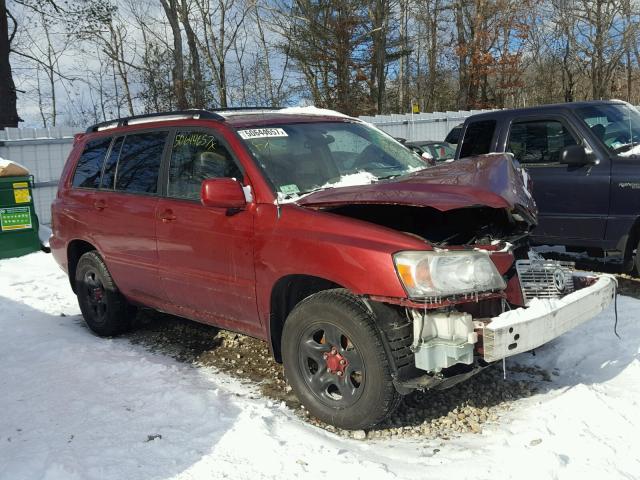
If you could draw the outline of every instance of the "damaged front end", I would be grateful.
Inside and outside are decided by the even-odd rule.
[[[489,300],[474,305],[464,304],[432,309],[408,308],[407,313],[412,318],[414,335],[412,347],[415,357],[415,366],[425,374],[398,380],[397,387],[403,394],[417,388],[448,388],[476,373],[498,360],[537,348],[589,320],[605,309],[614,299],[617,285],[615,277],[605,274],[595,274],[577,271],[565,263],[538,259],[525,261],[519,265],[518,274],[526,304],[520,307],[509,302],[507,294],[501,301]],[[543,292],[540,297],[527,297],[525,291],[535,289]],[[535,282],[521,280],[525,276],[529,278],[536,278]]]
[[[372,301],[395,305],[413,326],[413,340],[411,345],[415,366],[409,375],[397,375],[395,381],[397,390],[404,394],[414,389],[448,388],[478,372],[497,360],[536,348],[595,316],[611,302],[615,294],[616,283],[614,277],[576,272],[572,264],[548,261],[534,256],[528,258],[528,235],[536,222],[536,208],[521,174],[508,155],[487,155],[419,172],[394,181],[317,192],[297,201],[300,205],[376,224],[420,238],[425,244],[425,250],[396,252],[393,257],[396,272],[407,294],[406,298],[368,297]]]
[[[509,243],[515,246],[525,246],[529,232],[536,224],[537,209],[524,181],[521,171],[515,167],[511,157],[502,153],[462,160],[441,166],[423,170],[393,180],[383,181],[372,184],[322,190],[296,200],[298,205],[368,222],[383,226],[421,238],[430,245],[441,248],[483,246]]]

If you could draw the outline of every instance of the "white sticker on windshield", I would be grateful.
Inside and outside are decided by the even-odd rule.
[[[238,132],[242,139],[247,139],[261,138],[274,137],[288,137],[287,133],[281,128],[261,128],[259,129],[255,129],[239,130]]]
[[[279,187],[279,189],[282,193],[290,195],[299,193],[299,188],[294,184],[289,184],[287,185],[283,185]]]

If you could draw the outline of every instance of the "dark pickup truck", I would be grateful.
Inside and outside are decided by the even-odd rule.
[[[563,245],[571,249],[579,248],[607,257],[616,256],[623,261],[623,269],[630,272],[634,266],[640,271],[640,255],[634,255],[640,239],[640,114],[636,108],[626,102],[613,100],[569,103],[484,113],[468,117],[463,125],[455,159],[491,153],[511,153],[531,177],[534,197],[539,210],[539,223],[531,238],[533,244]]]

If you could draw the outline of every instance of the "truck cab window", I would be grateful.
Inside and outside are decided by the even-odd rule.
[[[488,120],[486,121],[480,121],[469,124],[464,135],[460,156],[462,158],[477,155],[487,154],[491,152],[491,144],[496,126],[496,120]]]
[[[565,147],[578,144],[576,140],[568,129],[559,120],[538,120],[540,121],[518,122],[512,125],[507,147],[507,151],[513,153],[516,160],[524,164],[538,164],[559,163],[562,151]]]

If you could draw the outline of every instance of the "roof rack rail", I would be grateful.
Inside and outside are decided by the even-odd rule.
[[[206,110],[190,109],[192,110],[185,110],[146,114],[120,118],[99,123],[89,127],[85,132],[88,133],[131,125],[161,121],[167,121],[181,119],[204,119],[224,121],[224,117],[214,112]]]
[[[216,112],[236,112],[249,111],[272,110],[280,110],[282,107],[262,106],[244,106],[242,107],[233,107],[215,108],[211,111]]]

